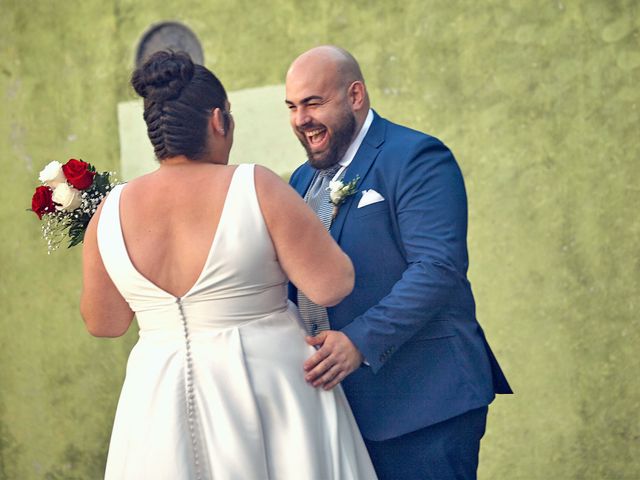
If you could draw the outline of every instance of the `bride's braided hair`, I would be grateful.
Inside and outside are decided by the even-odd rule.
[[[150,56],[143,65],[135,70],[131,78],[131,83],[136,92],[144,99],[144,118],[147,125],[148,135],[154,148],[156,156],[159,160],[179,155],[183,155],[194,160],[202,158],[207,152],[206,138],[207,124],[214,108],[225,110],[226,91],[216,76],[205,67],[193,63],[189,55],[183,52],[159,51]]]

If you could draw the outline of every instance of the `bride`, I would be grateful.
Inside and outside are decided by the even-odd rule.
[[[139,340],[131,352],[112,432],[105,477],[112,480],[261,479],[375,479],[375,473],[340,386],[327,392],[306,384],[302,364],[315,351],[304,342],[305,333],[294,307],[286,300],[286,285],[289,278],[316,304],[334,306],[353,289],[354,273],[351,263],[313,213],[290,187],[267,168],[251,165],[227,166],[233,139],[234,123],[224,87],[211,72],[182,53],[158,52],[132,74],[132,86],[144,99],[144,116],[160,167],[156,171],[115,188],[100,207],[86,231],[83,253],[83,287],[80,309],[90,334],[112,338],[126,333],[135,314],[139,328]]]

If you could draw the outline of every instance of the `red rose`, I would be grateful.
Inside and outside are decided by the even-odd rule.
[[[53,192],[52,189],[46,186],[38,186],[32,198],[32,210],[38,215],[39,219],[42,219],[42,216],[47,213],[51,213],[55,211],[55,206],[52,200],[52,196]]]
[[[95,172],[88,170],[89,164],[81,160],[71,159],[61,167],[68,182],[77,189],[82,190],[89,188],[92,185]]]

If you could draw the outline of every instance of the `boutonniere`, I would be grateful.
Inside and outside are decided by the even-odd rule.
[[[332,220],[333,221],[337,215],[339,207],[348,197],[354,195],[358,191],[356,187],[359,180],[359,176],[357,176],[346,184],[340,180],[334,180],[330,182],[328,188],[329,192],[330,202],[333,205]]]

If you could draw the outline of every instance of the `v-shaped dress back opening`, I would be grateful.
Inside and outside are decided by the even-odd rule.
[[[233,195],[233,190],[238,183],[236,180],[236,175],[238,168],[236,167],[232,175],[224,200],[217,226],[214,233],[203,265],[200,269],[200,272],[195,281],[182,295],[177,295],[167,291],[167,289],[160,286],[139,271],[136,267],[130,254],[126,244],[124,232],[122,226],[122,215],[120,203],[121,194],[126,185],[120,185],[116,187],[118,189],[117,194],[118,210],[117,221],[120,233],[118,240],[122,242],[126,258],[129,262],[133,270],[143,279],[148,281],[149,283],[165,293],[175,298],[185,298],[195,288],[202,277],[215,250],[219,230],[223,228],[226,217],[228,199],[230,195]]]

